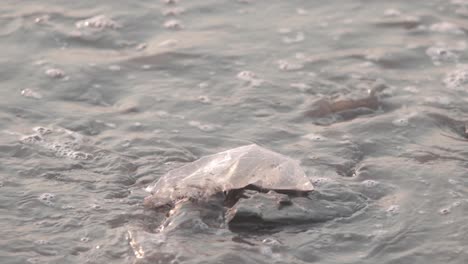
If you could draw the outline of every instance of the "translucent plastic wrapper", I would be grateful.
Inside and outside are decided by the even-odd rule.
[[[191,163],[171,171],[164,175],[155,183],[147,187],[147,191],[151,192],[153,196],[147,197],[145,204],[155,207],[164,205],[182,198],[201,198],[208,197],[221,191],[244,188],[248,185],[253,185],[263,189],[274,190],[286,190],[309,191],[313,191],[313,185],[303,171],[298,162],[285,156],[266,149],[254,144],[232,149],[215,154],[203,157]]]

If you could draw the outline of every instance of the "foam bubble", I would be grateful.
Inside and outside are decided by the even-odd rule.
[[[419,88],[418,88],[414,86],[409,86],[402,88],[406,91],[413,93],[419,93]]]
[[[403,127],[408,126],[409,122],[408,118],[400,118],[398,119],[397,119],[391,122],[396,126]]]
[[[185,28],[180,20],[172,19],[173,20],[169,20],[165,22],[164,21],[164,26],[166,29],[179,30]]]
[[[20,140],[21,142],[26,143],[30,143],[34,144],[35,143],[42,142],[44,139],[40,136],[36,134],[32,134],[34,135],[29,135],[21,137]]]
[[[308,11],[302,8],[297,8],[296,11],[297,14],[302,15],[307,15],[308,13]]]
[[[205,132],[212,132],[216,130],[217,128],[217,126],[212,124],[203,124],[197,121],[191,121],[190,120],[189,125],[197,128]]]
[[[164,41],[163,41],[158,44],[159,47],[173,47],[177,46],[178,42],[177,40],[173,39],[169,39]]]
[[[79,29],[83,28],[87,28],[104,29],[104,28],[117,29],[121,27],[121,25],[109,18],[104,15],[99,15],[84,20],[76,21],[75,26]]]
[[[446,96],[434,96],[432,97],[425,97],[424,100],[429,103],[434,103],[442,105],[450,105],[452,103],[452,99],[450,97]]]
[[[250,71],[242,71],[237,74],[237,78],[245,81],[250,81],[257,78],[257,75],[254,73]]]
[[[437,46],[432,46],[434,47],[430,47],[426,50],[426,54],[430,57],[434,64],[435,65],[439,65],[443,62],[457,62],[458,60],[458,55],[448,49],[449,48]]]
[[[380,184],[378,183],[380,182],[373,180],[364,180],[362,183],[365,187],[370,188],[372,188]]]
[[[295,88],[301,91],[301,92],[305,92],[311,89],[312,87],[309,85],[305,83],[292,83],[291,82],[290,87]]]
[[[38,197],[39,201],[40,201],[45,204],[50,206],[53,205],[53,200],[55,200],[55,195],[51,193],[44,193],[42,194]]]
[[[388,207],[386,211],[387,213],[387,214],[391,215],[395,215],[399,213],[400,209],[399,205],[392,205]]]
[[[177,16],[183,13],[184,11],[185,13],[185,9],[180,7],[177,7],[173,8],[166,9],[163,11],[163,15],[166,16]]]
[[[147,43],[141,43],[139,44],[134,48],[139,51],[143,50],[147,48]]]
[[[281,246],[282,244],[277,240],[273,238],[266,238],[262,240],[262,243],[269,246],[273,248],[277,248]]]
[[[292,32],[292,29],[290,28],[279,28],[278,31],[280,34],[287,34]]]
[[[330,178],[320,177],[318,178],[316,178],[312,179],[312,182],[314,186],[318,186],[317,187],[322,185],[325,184],[333,182]]]
[[[303,136],[303,137],[312,141],[325,141],[326,139],[326,137],[324,137],[321,135],[313,133],[310,133]]]
[[[65,72],[57,68],[50,68],[45,71],[45,73],[46,75],[52,78],[56,78],[57,79],[65,77]]]
[[[176,4],[180,1],[178,0],[163,0],[164,3],[168,5],[172,4]]]
[[[285,60],[280,60],[276,62],[278,63],[277,64],[279,69],[285,71],[293,71],[303,69],[304,65],[303,65],[299,63],[292,63]]]
[[[45,245],[50,243],[46,240],[37,240],[36,239],[35,244],[41,245]]]
[[[264,80],[259,78],[258,77],[256,74],[250,71],[242,71],[237,74],[237,78],[244,81],[248,82],[251,86],[259,86],[264,83]]]
[[[464,90],[464,87],[468,81],[468,65],[461,65],[457,67],[457,69],[447,74],[443,81],[447,88],[458,90]]]
[[[388,9],[384,11],[384,16],[389,17],[397,17],[402,15],[402,12],[399,10],[395,9],[391,8],[393,9]]]
[[[50,129],[42,127],[37,127],[33,129],[36,131],[36,134],[24,136],[20,138],[20,141],[27,144],[31,144],[39,146],[54,153],[57,157],[63,157],[80,160],[90,160],[94,158],[93,155],[85,152],[75,150],[83,141],[82,136],[77,133],[65,129],[61,129],[54,131]],[[56,141],[50,139],[47,135],[49,134],[54,134],[50,137],[62,137],[62,140]],[[74,139],[74,141],[69,141],[70,137]]]
[[[436,23],[431,25],[429,28],[431,31],[441,33],[446,33],[459,35],[464,34],[462,30],[456,25],[452,23],[446,22],[439,22],[441,23]]]
[[[122,68],[118,65],[110,65],[108,68],[109,70],[114,71],[120,71],[121,69]]]
[[[198,99],[199,102],[207,104],[211,103],[211,99],[207,96],[199,96]]]
[[[28,98],[41,99],[42,97],[42,95],[38,92],[32,89],[28,88],[21,90],[21,95]]]
[[[451,211],[451,209],[449,208],[443,208],[439,210],[439,213],[443,215],[446,215],[450,213]]]
[[[34,19],[34,23],[39,24],[46,24],[48,21],[49,23],[50,17],[49,15],[42,15],[44,16],[37,17]]]
[[[305,40],[305,34],[302,32],[297,32],[295,36],[291,37],[286,36],[282,39],[284,43],[288,44],[297,43],[301,42]]]

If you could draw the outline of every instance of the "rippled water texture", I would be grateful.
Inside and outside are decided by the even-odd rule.
[[[0,263],[381,263],[468,263],[468,225],[468,134],[467,130],[468,72],[467,40],[468,24],[468,0],[372,1],[240,0],[64,1],[54,0],[32,1],[3,0],[0,9],[0,98]],[[260,231],[232,230],[222,226],[213,227],[199,219],[200,215],[214,213],[189,205],[181,205],[172,212],[173,222],[168,223],[164,212],[144,208],[145,187],[169,171],[207,155],[253,143],[298,160],[316,188],[308,201],[321,206],[313,220]]]

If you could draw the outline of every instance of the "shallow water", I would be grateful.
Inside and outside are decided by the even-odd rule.
[[[0,238],[0,263],[372,263],[468,263],[468,217],[467,137],[465,125],[468,96],[467,33],[468,2],[463,0],[441,1],[248,1],[99,1],[21,1],[5,0],[0,11],[0,74],[2,82],[0,111]],[[157,232],[165,214],[143,208],[144,188],[169,170],[203,156],[250,143],[255,143],[298,160],[313,182],[335,182],[343,192],[335,192],[336,198],[343,201],[350,190],[366,197],[365,203],[354,215],[323,222],[288,226],[266,233],[233,232],[222,228],[207,231],[202,224],[168,233]],[[359,100],[368,96],[368,90],[380,85],[386,88],[378,92],[378,109],[362,108],[339,112],[327,111],[311,116],[304,115],[318,101]]]

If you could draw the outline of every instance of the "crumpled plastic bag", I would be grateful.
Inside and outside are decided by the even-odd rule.
[[[153,194],[145,199],[145,205],[153,207],[158,207],[183,198],[196,198],[194,199],[206,198],[219,192],[243,188],[250,184],[262,189],[306,191],[311,191],[314,189],[312,184],[300,166],[298,162],[290,158],[254,144],[228,150],[215,154],[203,157],[193,162],[170,171],[145,189]]]

